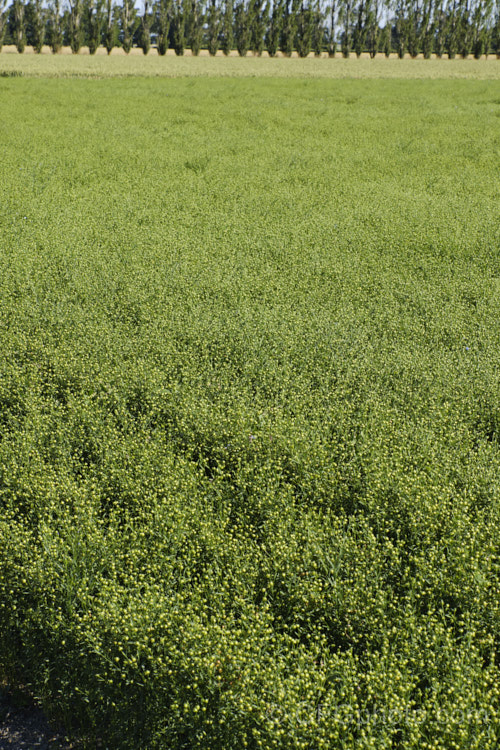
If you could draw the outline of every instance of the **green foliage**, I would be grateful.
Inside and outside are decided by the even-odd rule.
[[[311,34],[312,38],[311,42],[312,48],[316,57],[320,57],[324,49],[326,32],[324,25],[325,19],[321,6],[320,0],[313,0],[311,11],[311,21],[312,27]]]
[[[60,12],[60,0],[53,0],[49,6],[49,15],[48,42],[53,54],[57,54],[61,52],[63,44],[63,34],[61,17]]]
[[[252,32],[250,13],[246,0],[237,0],[234,6],[234,36],[237,50],[239,55],[242,57],[246,56],[251,44]]]
[[[425,59],[430,59],[431,55],[433,51],[435,35],[434,34],[434,28],[430,26],[422,33],[421,40],[422,52]]]
[[[296,46],[299,57],[307,57],[311,50],[314,19],[311,7],[302,1],[297,12]]]
[[[123,35],[123,41],[122,45],[126,54],[128,54],[132,48],[134,34],[139,22],[135,5],[134,0],[123,0],[121,7],[121,23]]]
[[[365,24],[366,28],[365,37],[365,43],[371,58],[374,58],[379,50],[381,38],[380,21],[380,3],[376,0],[368,0],[366,7],[366,20]]]
[[[250,47],[254,55],[261,56],[264,49],[266,31],[269,21],[269,4],[263,0],[252,0],[249,8],[251,32],[251,38]]]
[[[406,0],[404,12],[404,19],[403,23],[405,28],[405,44],[411,57],[416,58],[420,50],[420,36],[419,31],[420,15],[420,8],[412,3],[411,0]]]
[[[21,54],[24,52],[26,44],[25,23],[25,10],[23,0],[13,0],[12,6],[13,14],[13,33],[14,41],[17,51]]]
[[[492,33],[493,5],[493,0],[483,0],[477,2],[472,13],[471,26],[471,45],[474,58],[479,59],[483,54],[489,50]]]
[[[379,748],[497,750],[499,745],[500,525],[500,273],[495,151],[498,145],[499,81],[305,80],[301,70],[325,68],[313,59],[281,61],[298,78],[63,80],[2,79],[3,158],[0,163],[0,348],[0,673],[40,696],[48,712],[93,747],[193,750]],[[241,70],[265,63],[275,76],[281,60],[234,60]],[[138,62],[160,71],[166,61],[138,56]],[[86,62],[66,56],[77,71]]]
[[[202,45],[205,16],[201,0],[189,0],[185,4],[185,26],[186,30],[187,44],[191,49],[193,55],[198,56]]]
[[[283,0],[283,19],[281,31],[280,49],[285,56],[290,57],[294,49],[298,26],[298,13],[301,0]]]
[[[408,23],[405,12],[403,0],[399,0],[396,8],[395,25],[395,40],[396,50],[399,58],[403,60],[408,44]]]
[[[159,0],[157,8],[157,20],[158,38],[157,40],[158,54],[163,57],[167,52],[169,44],[169,35],[172,12],[173,4],[173,0]]]
[[[69,39],[71,50],[73,54],[78,54],[82,46],[83,40],[82,18],[83,8],[82,0],[69,0],[70,9],[69,18]]]
[[[148,12],[138,17],[132,0],[121,0],[119,5],[113,6],[113,0],[70,0],[62,15],[51,0],[47,10],[40,0],[16,0],[0,17],[0,43],[6,19],[6,44],[15,44],[21,52],[27,43],[40,52],[47,31],[57,22],[63,29],[64,44],[69,44],[75,53],[86,43],[93,55],[101,43],[109,53],[120,43],[129,54],[133,40],[147,55],[151,44],[151,31],[156,35],[159,54],[165,56],[170,43],[181,56],[187,45],[196,57],[205,43],[211,57],[221,48],[228,57],[234,44],[244,57],[250,49],[255,56],[261,56],[266,47],[271,57],[276,56],[278,49],[289,58],[295,52],[301,57],[307,57],[311,51],[319,58],[326,49],[329,57],[335,57],[339,41],[343,57],[348,58],[353,49],[359,59],[367,51],[372,59],[382,50],[387,57],[394,48],[402,60],[407,52],[413,59],[421,55],[429,61],[434,53],[440,58],[446,52],[451,59],[458,54],[465,59],[472,54],[477,60],[497,47],[498,34],[496,28],[498,10],[494,0],[340,0],[324,3],[318,0],[240,0],[235,4],[221,0],[162,0],[148,1]]]
[[[185,39],[185,16],[181,0],[174,0],[174,7],[172,24],[173,40],[174,51],[177,56],[183,56],[186,42]]]
[[[217,53],[221,39],[221,35],[222,17],[221,10],[217,5],[215,0],[211,0],[208,5],[207,14],[207,31],[208,51],[211,56],[215,56]]]
[[[367,12],[368,6],[364,0],[357,5],[356,16],[353,33],[353,47],[357,57],[359,58],[364,49],[367,32]]]
[[[392,51],[392,31],[391,27],[388,22],[383,29],[381,33],[381,37],[380,42],[381,50],[388,59]]]
[[[267,12],[269,20],[266,33],[265,40],[266,48],[270,57],[275,57],[279,48],[282,31],[283,21],[284,0],[274,0],[271,11],[268,3],[267,8]]]
[[[32,5],[33,10],[32,29],[32,41],[34,52],[40,55],[45,40],[46,20],[45,10],[43,9],[41,0],[33,0]]]
[[[120,11],[119,6],[114,5],[114,0],[106,0],[105,32],[104,37],[104,45],[109,56],[115,46],[116,47],[118,43],[118,20]]]
[[[500,58],[500,6],[497,11],[497,15],[495,17],[494,23],[492,31],[492,44],[493,50],[498,58]],[[1,38],[1,31],[0,33],[0,40]]]
[[[87,39],[88,48],[91,55],[95,54],[100,45],[104,20],[103,12],[104,8],[103,0],[86,0],[84,11],[86,17]]]
[[[336,0],[332,0],[331,5],[328,7],[327,20],[326,40],[328,56],[332,58],[336,56],[337,48],[337,29],[339,21],[339,4]]]
[[[142,50],[144,55],[147,55],[151,46],[151,32],[152,18],[150,0],[144,0],[144,8],[140,23],[140,28],[139,45]]]
[[[221,48],[225,56],[228,56],[232,51],[234,42],[233,27],[233,5],[232,0],[225,0],[224,5],[221,34]]]
[[[457,29],[457,34],[458,52],[462,58],[467,58],[472,49],[472,39],[470,19],[470,14],[471,12],[469,2],[468,0],[459,0],[458,8]]]
[[[352,47],[352,21],[353,5],[352,0],[341,0],[340,18],[343,23],[343,29],[341,39],[341,47],[342,55],[345,59],[349,58]]]
[[[2,50],[5,32],[6,22],[6,11],[5,11],[7,0],[0,0],[0,52]]]
[[[450,13],[447,22],[446,29],[447,33],[446,38],[446,52],[449,59],[455,59],[458,50],[459,38],[459,25],[455,6]]]
[[[445,9],[439,7],[435,14],[434,21],[435,28],[434,49],[436,56],[440,59],[442,58],[445,52],[446,41],[447,25],[448,21]]]

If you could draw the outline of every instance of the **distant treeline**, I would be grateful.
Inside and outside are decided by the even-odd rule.
[[[42,0],[14,0],[8,8],[6,0],[0,0],[0,44],[15,44],[21,54],[29,44],[39,53],[45,43],[56,53],[64,46],[70,46],[74,54],[87,45],[92,55],[101,44],[110,53],[114,47],[122,47],[127,54],[133,46],[139,46],[146,55],[153,44],[161,56],[171,47],[178,56],[189,48],[196,56],[203,47],[213,56],[220,49],[227,55],[235,48],[242,57],[249,52],[259,55],[265,50],[273,57],[280,51],[287,56],[295,51],[303,58],[313,51],[317,56],[324,52],[333,57],[338,51],[346,58],[353,52],[357,55],[367,51],[373,57],[378,53],[416,56],[421,53],[427,58],[433,54],[451,57],[495,53],[500,58],[500,0],[447,0],[335,0],[329,5],[319,0],[175,0],[145,0],[141,9],[137,9],[133,0],[74,0],[51,0],[47,3]]]

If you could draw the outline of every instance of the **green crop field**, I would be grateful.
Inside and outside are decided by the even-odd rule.
[[[138,60],[150,76],[100,80],[9,77],[7,69],[35,75],[58,58],[3,55],[0,61],[0,138],[0,676],[31,690],[48,714],[91,747],[178,750],[498,750],[500,732],[500,63],[465,61],[481,80],[347,80],[307,77],[304,66],[333,71],[330,60]],[[122,64],[113,59],[61,58],[61,75],[92,75],[87,65]],[[431,77],[444,78],[462,63],[430,62]],[[421,61],[381,61],[395,78]],[[216,63],[235,65],[230,77],[199,77]],[[343,61],[338,71],[364,70],[371,61]],[[159,64],[180,65],[174,77],[156,77]],[[291,66],[289,77],[273,77],[271,63]]]

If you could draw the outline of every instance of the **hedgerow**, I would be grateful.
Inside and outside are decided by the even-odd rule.
[[[2,241],[0,315],[0,669],[2,676],[29,689],[71,734],[115,748],[294,748],[497,748],[499,740],[499,424],[499,297],[494,153],[498,104],[493,82],[273,81],[31,81],[25,78],[1,82],[6,156],[0,167]]]
[[[430,59],[433,53],[440,59],[445,53],[450,60],[458,54],[464,59],[472,55],[476,60],[493,53],[499,56],[499,3],[492,0],[472,0],[465,4],[444,0],[440,4],[411,2],[394,3],[389,0],[341,0],[330,2],[319,0],[277,0],[265,3],[261,0],[196,0],[176,0],[145,6],[143,15],[138,19],[136,6],[130,6],[130,0],[108,0],[106,5],[100,0],[74,0],[68,9],[62,9],[58,0],[44,5],[42,1],[14,0],[8,9],[4,0],[0,8],[0,52],[5,37],[7,44],[15,44],[18,52],[23,54],[27,44],[40,54],[45,37],[54,54],[61,50],[62,37],[77,55],[85,45],[93,55],[101,44],[109,54],[115,46],[122,46],[128,55],[133,43],[147,55],[152,45],[152,37],[159,55],[163,57],[170,46],[180,56],[188,47],[196,57],[202,46],[215,56],[220,44],[226,55],[234,47],[242,57],[250,50],[259,57],[265,49],[272,58],[279,48],[287,57],[295,50],[299,57],[307,57],[312,50],[317,57],[326,51],[329,57],[335,56],[338,46],[346,59],[354,52],[358,58],[364,51],[372,58],[381,53]]]

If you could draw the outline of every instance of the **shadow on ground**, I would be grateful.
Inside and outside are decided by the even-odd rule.
[[[30,697],[20,691],[11,689],[5,685],[0,685],[0,750],[76,750],[77,745],[68,741],[62,734],[50,726],[41,710]]]

